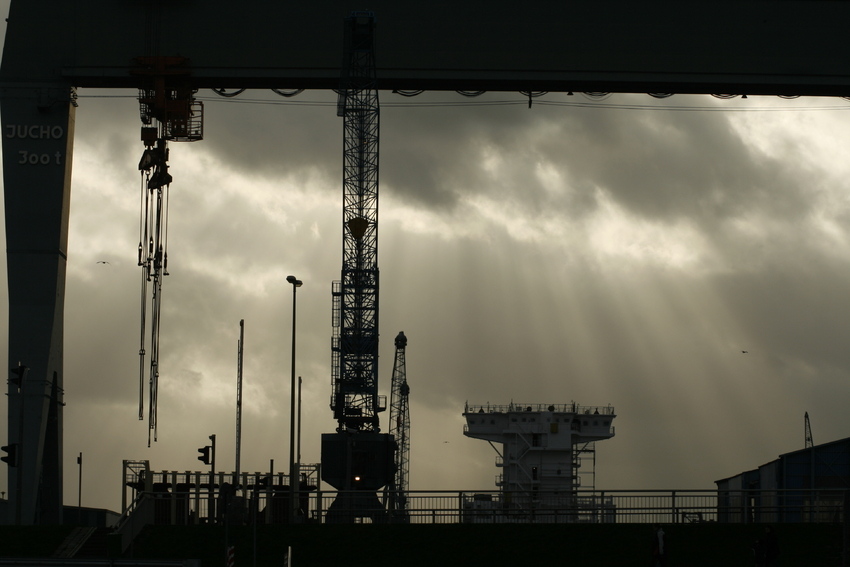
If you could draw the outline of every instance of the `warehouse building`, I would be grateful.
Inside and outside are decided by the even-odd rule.
[[[716,481],[718,496],[718,522],[827,522],[841,520],[846,492],[850,487],[850,437],[780,455],[778,459],[731,477]]]

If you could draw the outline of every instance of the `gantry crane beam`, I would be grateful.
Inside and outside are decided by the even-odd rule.
[[[850,96],[850,45],[846,40],[846,22],[850,20],[849,2],[821,0],[688,0],[562,2],[540,1],[519,5],[508,0],[472,1],[435,0],[426,6],[387,0],[374,0],[368,4],[380,20],[380,63],[377,68],[383,89],[501,90],[783,94]],[[339,48],[343,19],[353,7],[348,1],[288,2],[210,0],[195,2],[89,0],[75,3],[58,0],[12,0],[4,60],[4,80],[63,82],[80,87],[139,87],[139,78],[130,74],[134,58],[151,49],[161,55],[181,55],[191,59],[194,88],[338,88],[341,67]]]

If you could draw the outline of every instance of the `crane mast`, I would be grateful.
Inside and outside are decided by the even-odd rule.
[[[333,301],[332,381],[333,385],[331,408],[338,423],[337,431],[379,431],[378,412],[385,409],[378,396],[378,308],[379,274],[377,262],[378,240],[378,163],[379,105],[374,63],[373,38],[374,17],[369,12],[357,12],[346,20],[346,42],[343,83],[339,93],[337,113],[344,121],[343,206],[343,240],[341,280],[334,282],[332,291]]]
[[[332,389],[330,407],[337,422],[336,433],[322,434],[322,479],[340,491],[328,510],[328,522],[350,522],[359,517],[371,517],[375,522],[386,518],[386,511],[376,492],[389,483],[392,477],[394,443],[390,435],[380,433],[378,413],[386,409],[386,396],[378,396],[378,307],[379,275],[377,263],[378,225],[378,164],[379,108],[373,47],[374,15],[370,12],[353,12],[345,21],[345,34],[343,72],[337,110],[344,122],[342,261],[341,280],[333,283]]]
[[[385,491],[385,501],[391,521],[397,523],[409,523],[408,493],[409,477],[409,455],[410,443],[409,439],[410,423],[408,400],[409,388],[406,378],[406,367],[405,352],[407,344],[407,339],[403,332],[399,332],[395,340],[396,350],[393,369],[390,411],[390,433],[396,444],[394,464],[395,468],[393,479]]]

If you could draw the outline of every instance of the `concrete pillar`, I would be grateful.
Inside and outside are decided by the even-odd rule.
[[[9,298],[9,364],[14,367],[19,363],[29,368],[25,381],[19,392],[16,385],[9,384],[8,441],[19,445],[19,466],[9,468],[10,520],[21,525],[62,523],[63,349],[63,329],[71,170],[74,127],[74,106],[69,85],[58,84],[3,87],[0,93]]]

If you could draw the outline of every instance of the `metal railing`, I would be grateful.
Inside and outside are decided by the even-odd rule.
[[[399,523],[422,524],[489,523],[677,523],[722,522],[730,523],[829,522],[842,521],[844,517],[844,490],[579,490],[572,493],[530,493],[491,491],[410,491],[406,493],[406,510],[390,514],[381,504],[382,493],[378,492],[375,498],[362,498],[363,494],[316,490],[299,492],[296,521],[303,523]],[[209,498],[205,489],[200,498],[193,492],[155,492],[140,494],[147,505],[138,507],[155,524],[246,523],[284,523],[289,521],[289,491],[264,490],[248,490],[236,496]],[[352,503],[350,510],[341,505],[337,500]]]
[[[542,412],[546,411],[551,412],[580,414],[593,415],[615,415],[614,409],[611,405],[603,406],[583,406],[572,402],[568,404],[529,404],[511,403],[506,405],[502,404],[493,404],[473,405],[466,403],[464,413],[481,413],[485,414],[492,413],[537,412]]]

